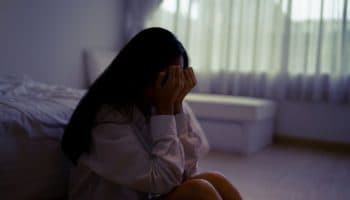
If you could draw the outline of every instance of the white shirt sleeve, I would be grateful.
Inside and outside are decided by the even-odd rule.
[[[141,192],[149,192],[157,194],[163,194],[168,192],[174,187],[181,184],[185,161],[183,148],[177,136],[176,124],[174,116],[170,115],[157,115],[151,117],[150,124],[150,132],[153,138],[154,146],[149,154],[138,140],[135,134],[135,129],[129,124],[125,124],[109,123],[97,125],[93,130],[92,134],[93,138],[93,147],[90,153],[82,157],[83,163],[97,174],[117,184],[121,184]]]
[[[190,177],[197,172],[197,168],[198,160],[206,154],[209,150],[209,145],[205,135],[189,106],[184,103],[184,112],[175,115],[177,128],[178,136],[183,146],[185,154],[185,163],[184,178]]]

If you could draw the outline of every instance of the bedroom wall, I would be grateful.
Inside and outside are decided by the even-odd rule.
[[[28,75],[36,80],[44,81],[49,83],[60,84],[81,88],[86,86],[86,73],[83,67],[82,56],[83,49],[89,48],[118,49],[120,45],[120,28],[123,20],[122,7],[122,0],[37,0],[33,1],[13,0],[0,0],[0,74]]]
[[[345,143],[350,144],[350,105],[339,105],[316,103],[285,102],[278,103],[278,108],[276,122],[276,133],[280,136],[288,136],[297,138],[314,139],[324,141]]]

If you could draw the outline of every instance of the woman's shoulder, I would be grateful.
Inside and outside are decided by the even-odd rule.
[[[102,123],[112,123],[125,124],[129,122],[130,122],[130,117],[127,116],[127,114],[124,114],[116,109],[111,105],[110,105],[105,104],[100,106],[97,112],[95,120],[95,123],[99,124]]]
[[[129,130],[133,130],[133,124],[129,119],[127,115],[123,114],[111,105],[101,105],[98,110],[94,121],[94,125],[92,131],[92,137],[95,144],[101,143],[101,139],[111,141],[117,144],[120,138],[128,138],[132,137]]]

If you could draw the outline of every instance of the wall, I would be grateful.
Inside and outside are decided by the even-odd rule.
[[[276,133],[281,136],[290,136],[298,138],[313,139],[326,141],[346,143],[350,144],[350,105],[339,105],[311,103],[282,102],[278,104],[278,108],[276,124]]]
[[[86,86],[86,74],[82,60],[82,53],[85,48],[101,48],[114,49],[119,48],[123,13],[122,0],[37,0],[33,1],[17,0],[0,0],[0,74],[28,75],[36,80],[44,81],[49,83],[60,84],[81,88]]]

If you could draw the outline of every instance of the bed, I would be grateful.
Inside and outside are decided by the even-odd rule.
[[[79,101],[86,91],[63,86],[49,84],[37,81],[27,76],[0,75],[0,189],[0,199],[66,199],[69,179],[69,172],[70,164],[63,155],[60,146],[60,140],[63,134],[63,130],[76,106]],[[92,84],[96,78],[100,75],[113,59],[118,51],[106,49],[88,49],[83,52],[84,63],[87,73],[88,84]]]
[[[27,77],[1,76],[0,79],[0,184],[0,195],[1,199],[65,199],[67,190],[69,162],[66,162],[61,152],[59,141],[62,136],[65,124],[67,123],[75,107],[85,91],[61,86],[51,85],[34,81]]]

